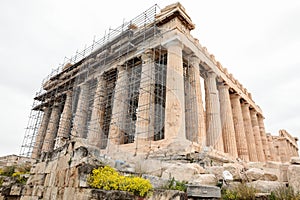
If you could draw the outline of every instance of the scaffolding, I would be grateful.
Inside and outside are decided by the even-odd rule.
[[[68,91],[72,91],[72,114],[70,127],[65,128],[69,138],[78,136],[71,131],[77,126],[82,132],[80,137],[86,138],[89,133],[95,131],[93,124],[99,124],[99,120],[101,121],[100,128],[102,133],[101,148],[106,148],[109,137],[109,133],[112,120],[122,121],[121,129],[123,136],[119,140],[119,144],[133,143],[139,133],[137,133],[137,109],[154,110],[151,119],[157,125],[148,130],[143,130],[140,134],[148,134],[148,137],[157,140],[164,139],[163,130],[165,95],[166,59],[166,51],[160,46],[153,48],[152,61],[155,67],[148,69],[152,71],[142,71],[142,61],[140,57],[135,56],[136,51],[146,49],[152,40],[161,37],[161,33],[155,23],[155,17],[159,7],[154,5],[135,18],[114,29],[110,28],[103,38],[98,40],[94,39],[93,44],[82,51],[77,51],[74,57],[69,58],[65,57],[64,61],[58,68],[54,70],[43,80],[41,89],[36,94],[28,122],[21,148],[20,155],[30,157],[35,148],[42,149],[43,144],[36,144],[41,138],[45,139],[44,143],[49,143],[53,146],[56,141],[46,141],[45,135],[46,130],[43,131],[42,121],[46,119],[45,109],[53,110],[57,108],[60,119],[60,123],[56,125],[51,130],[57,133],[63,120],[70,120],[68,119],[62,119]],[[113,63],[119,62],[124,59],[122,66],[126,72],[126,82],[117,84],[117,80],[119,75],[117,67],[112,67]],[[121,100],[126,108],[117,112],[113,110],[113,106],[116,99],[116,94],[127,92],[126,97]],[[139,97],[144,93],[149,93],[156,103],[152,104],[138,105]],[[102,119],[93,117],[93,111],[95,106],[99,106],[100,110],[104,113]],[[101,75],[103,79],[105,91],[100,92],[101,98],[96,90]],[[85,115],[85,120],[79,124],[75,124],[77,115]],[[86,101],[80,101],[80,97],[83,93],[82,86],[85,85],[88,89],[84,94]],[[57,122],[52,119],[48,115],[48,124]],[[143,84],[143,88],[139,87],[144,80],[140,79],[148,79],[147,83]],[[149,122],[150,118],[144,119],[140,117],[139,121],[144,120]],[[95,99],[100,102],[96,105]],[[40,133],[40,139],[37,137]],[[117,119],[122,116],[122,119]]]

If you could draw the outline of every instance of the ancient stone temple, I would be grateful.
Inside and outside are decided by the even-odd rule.
[[[276,181],[277,185],[288,182],[297,189],[300,182],[295,169],[300,169],[300,165],[289,167],[289,162],[299,165],[297,139],[284,130],[280,130],[278,137],[265,132],[263,111],[254,101],[250,92],[235,78],[189,32],[196,27],[180,3],[175,3],[161,10],[155,5],[128,22],[124,22],[120,27],[111,30],[101,39],[96,41],[89,47],[68,60],[43,81],[41,90],[36,94],[21,152],[22,155],[36,160],[26,185],[17,187],[13,190],[8,191],[6,195],[20,195],[22,200],[35,199],[103,199],[103,192],[89,187],[87,177],[93,168],[103,165],[110,165],[121,171],[146,175],[147,178],[163,181],[173,177],[177,180],[195,183],[195,178],[210,177],[214,180],[209,183],[215,187],[218,180],[223,179],[219,172],[225,169],[231,170],[236,180],[249,181],[253,173],[259,171],[259,181]],[[149,199],[163,199],[155,196]],[[193,192],[187,195],[193,196]]]
[[[195,27],[192,21],[181,4],[177,3],[166,7],[159,12],[156,5],[129,22],[122,25],[88,48],[71,59],[61,68],[47,78],[42,85],[42,90],[36,95],[33,109],[34,115],[33,131],[25,135],[23,147],[23,152],[35,159],[39,159],[43,153],[50,152],[74,140],[79,141],[93,149],[100,155],[113,155],[119,152],[127,152],[131,155],[148,154],[166,149],[174,148],[178,151],[193,151],[200,152],[210,147],[228,156],[246,161],[256,161],[263,162],[272,160],[285,162],[292,156],[298,156],[297,140],[285,131],[280,131],[280,136],[272,136],[265,131],[263,112],[253,100],[250,92],[235,78],[190,33]]]

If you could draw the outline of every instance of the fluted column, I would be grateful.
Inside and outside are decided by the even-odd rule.
[[[257,155],[255,141],[252,126],[250,112],[249,108],[249,104],[245,102],[241,104],[244,126],[245,133],[248,146],[248,148],[249,160],[253,162],[257,162],[258,160]]]
[[[42,151],[44,152],[48,152],[53,150],[55,142],[55,139],[56,137],[59,124],[60,116],[60,111],[61,109],[59,104],[55,103],[54,104],[52,107],[52,111],[51,114],[47,128],[46,135],[45,133],[45,138],[43,144]]]
[[[207,146],[211,146],[220,151],[224,152],[223,140],[222,135],[222,130],[220,114],[220,105],[219,96],[216,84],[216,74],[212,72],[207,72],[207,76],[205,79],[205,86],[206,114],[206,118],[207,140]]]
[[[271,135],[272,134],[267,134],[267,141],[269,146],[270,154],[270,160],[273,161],[278,161],[275,148],[274,145],[273,139]]]
[[[281,161],[282,162],[288,162],[289,160],[287,149],[287,145],[286,140],[285,138],[279,138],[278,142],[279,148],[279,153]]]
[[[55,148],[57,148],[63,146],[69,138],[70,134],[71,125],[72,113],[72,92],[70,91],[68,91],[66,95],[66,97],[62,114],[61,115],[60,122],[58,130],[55,144]]]
[[[182,139],[186,139],[185,126],[185,105],[184,84],[183,71],[182,48],[182,43],[176,38],[170,41],[165,45],[168,51],[167,58],[167,63],[166,86],[166,92],[165,115],[165,129],[164,127],[165,135],[165,139],[169,140],[172,139],[180,140]]]
[[[123,144],[124,142],[124,135],[126,131],[126,120],[128,109],[128,85],[129,87],[128,73],[125,67],[120,65],[119,67],[118,65],[118,77],[117,77],[115,89],[113,103],[112,114],[110,126],[109,131],[109,143],[112,144],[118,145],[119,144]]]
[[[259,126],[260,133],[262,142],[263,150],[265,156],[265,160],[267,161],[270,160],[270,152],[269,147],[267,143],[266,133],[265,130],[264,121],[263,121],[264,119],[262,115],[258,115],[257,117]]]
[[[102,131],[104,120],[105,109],[103,103],[104,100],[106,95],[106,82],[103,76],[104,75],[102,75],[98,77],[98,81],[96,91],[94,96],[94,100],[91,117],[88,134],[87,136],[88,144],[96,147],[101,148],[102,146],[103,141],[102,140],[104,136]]]
[[[139,140],[143,140],[143,141],[148,139],[153,140],[154,134],[154,127],[155,97],[154,91],[155,83],[155,64],[153,60],[153,54],[152,50],[146,50],[141,56],[143,64],[142,65],[141,79],[139,93],[138,107],[137,111],[136,132],[136,137],[137,137],[135,141]]]
[[[299,148],[295,147],[295,152],[294,156],[297,157],[299,157],[298,149]]]
[[[73,123],[73,127],[71,133],[71,134],[73,137],[84,138],[87,123],[88,109],[88,102],[89,86],[89,82],[84,82],[80,87],[80,92],[74,119]]]
[[[256,148],[257,153],[258,161],[263,162],[265,162],[265,157],[264,155],[262,143],[260,133],[257,117],[257,112],[253,109],[250,110],[251,120],[252,126],[255,140]]]
[[[191,115],[190,117],[186,118],[186,126],[193,127],[191,131],[192,131],[193,135],[192,133],[190,140],[196,142],[200,145],[200,149],[205,146],[206,146],[206,138],[205,121],[205,117],[202,99],[201,85],[200,78],[199,66],[200,60],[196,56],[192,56],[190,60],[190,65],[187,74],[188,81],[187,82],[189,90],[189,94],[188,99],[190,99],[190,111],[187,110],[186,115]]]
[[[51,113],[51,109],[49,107],[45,107],[44,110],[44,112],[40,126],[36,137],[35,142],[32,153],[31,158],[36,159],[38,159],[40,157],[40,153],[42,149],[43,143],[45,136],[47,128],[50,118]]]
[[[249,161],[248,147],[246,139],[245,131],[244,126],[242,113],[240,101],[240,96],[236,94],[231,94],[230,97],[231,102],[232,110],[234,125],[235,130],[236,138],[237,149],[239,157],[240,158],[245,161]]]
[[[229,91],[229,86],[226,84],[224,84],[223,83],[218,86],[220,102],[220,110],[221,116],[222,132],[224,145],[224,149],[225,153],[228,153],[234,157],[238,157],[235,134],[233,118],[231,105]]]

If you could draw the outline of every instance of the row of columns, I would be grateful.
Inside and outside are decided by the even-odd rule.
[[[200,59],[195,56],[190,57],[190,63],[187,81],[191,89],[190,96],[194,101],[190,102],[197,115],[189,120],[184,119],[187,114],[185,108],[185,86],[183,72],[183,45],[177,38],[165,44],[168,53],[167,67],[165,111],[164,124],[164,139],[181,141],[179,140],[188,139],[201,145],[199,147],[211,146],[218,150],[229,154],[234,157],[238,157],[246,161],[258,161],[263,162],[275,158],[274,152],[274,146],[270,145],[270,137],[266,136],[263,117],[259,114],[237,94],[230,92],[230,87],[224,82],[218,82],[216,73],[209,71],[204,73],[205,100],[206,112],[204,112],[201,89],[199,67]],[[41,125],[36,139],[36,143],[32,153],[32,158],[37,158],[39,154],[39,149],[46,152],[62,146],[71,136],[82,138],[87,124],[89,83],[87,82],[80,85],[80,93],[72,128],[72,92],[67,92],[63,110],[60,105],[56,103],[50,108],[45,108]],[[109,138],[103,134],[101,127],[103,126],[105,112],[101,103],[106,94],[104,76],[99,76],[87,137],[88,143],[93,146],[105,146],[103,140],[108,138],[108,145],[124,144],[124,123],[128,107],[126,100],[129,91],[125,89],[129,84],[128,73],[123,66],[118,66],[118,72],[114,95],[112,114],[109,131]],[[154,68],[152,52],[147,50],[142,56],[142,73],[136,123],[136,140],[153,140],[154,126],[154,103],[153,73]],[[187,138],[186,127],[192,125],[196,133],[196,138]]]

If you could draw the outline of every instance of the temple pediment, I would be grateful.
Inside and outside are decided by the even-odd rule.
[[[195,27],[191,19],[187,14],[184,7],[178,2],[168,6],[161,10],[161,13],[160,13],[155,16],[156,18],[156,22],[160,25],[167,23],[171,20],[177,17],[185,26],[188,30],[193,30]]]

